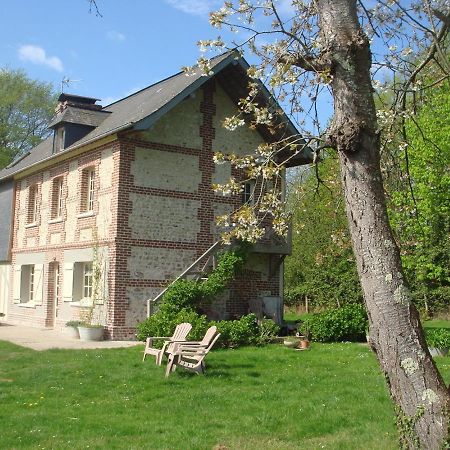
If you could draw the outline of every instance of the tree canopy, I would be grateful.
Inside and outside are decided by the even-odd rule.
[[[0,69],[0,168],[6,166],[18,155],[34,147],[49,134],[47,127],[54,113],[56,98],[51,84],[29,79],[24,72],[20,70]]]

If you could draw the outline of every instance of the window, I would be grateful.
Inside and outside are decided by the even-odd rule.
[[[95,168],[88,168],[83,170],[82,175],[82,203],[81,208],[82,212],[94,212],[95,188]]]
[[[62,218],[63,214],[63,190],[64,182],[63,177],[59,177],[53,180],[52,199],[52,219]]]
[[[14,267],[14,274],[13,297],[14,303],[19,303],[27,306],[42,305],[43,287],[43,280],[44,268],[43,264],[29,264],[27,265],[18,265]]]
[[[38,214],[38,185],[34,185],[29,187],[28,200],[28,206],[27,223],[29,224],[33,224],[37,222]]]
[[[88,262],[90,263],[84,263],[83,266],[83,297],[86,298],[91,298],[92,296],[92,289],[93,273],[93,269],[92,262]]]
[[[64,127],[60,127],[57,131],[57,137],[56,148],[56,152],[62,151],[65,147],[65,129]]]
[[[254,200],[254,198],[255,182],[251,181],[247,182],[245,182],[243,186],[242,197],[242,203],[245,204],[253,204]]]
[[[34,300],[35,292],[35,269],[33,264],[29,269],[28,276],[28,284],[29,282],[28,291],[28,297],[27,301],[31,302]]]

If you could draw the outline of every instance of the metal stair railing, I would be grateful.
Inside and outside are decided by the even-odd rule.
[[[193,270],[203,259],[208,258],[205,263],[202,267],[201,272],[205,272],[211,257],[214,257],[215,253],[222,247],[222,241],[217,241],[209,248],[175,279],[154,298],[152,300],[151,298],[147,300],[147,317],[149,317],[153,314],[154,306],[158,303],[169,288],[172,285],[179,280],[184,278],[190,274]]]

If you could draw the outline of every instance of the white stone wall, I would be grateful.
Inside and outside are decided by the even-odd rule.
[[[128,222],[132,232],[132,237],[138,239],[157,240],[183,242],[195,242],[200,228],[199,222],[197,218],[197,212],[200,205],[199,201],[193,200],[133,193],[131,193],[130,198],[132,205],[132,211],[128,218]]]
[[[238,114],[239,110],[237,106],[232,101],[218,83],[216,83],[216,91],[214,95],[214,99],[216,106],[216,113],[213,118],[213,125],[215,129],[215,138],[213,142],[213,150],[216,152],[220,151],[224,153],[234,153],[240,155],[251,154],[256,147],[264,141],[262,137],[256,130],[252,130],[245,126],[239,127],[233,131],[229,131],[222,126],[223,121],[228,117]]]
[[[143,187],[188,192],[197,192],[199,183],[201,182],[201,173],[199,169],[199,158],[195,155],[190,155],[152,149],[136,147],[135,152],[135,160],[131,166],[131,171],[134,177],[134,185]]]
[[[171,111],[156,122],[147,132],[143,134],[143,138],[152,142],[158,142],[177,146],[193,148],[200,148],[202,144],[202,139],[199,135],[199,128],[202,123],[202,116],[200,112],[200,105],[202,97],[202,92],[200,91],[188,97],[175,107]]]
[[[194,250],[171,249],[161,248],[133,247],[131,250],[131,256],[129,257],[128,266],[131,278],[136,279],[163,280],[170,280],[175,278],[195,260],[196,254]]]

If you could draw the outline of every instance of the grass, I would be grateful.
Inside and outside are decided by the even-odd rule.
[[[424,328],[445,328],[450,329],[450,321],[448,320],[430,320],[423,323]]]
[[[397,445],[392,408],[383,378],[372,353],[363,344],[312,344],[311,351],[299,352],[276,345],[259,348],[243,348],[235,350],[214,350],[207,358],[208,370],[206,376],[196,376],[178,370],[168,379],[164,379],[164,368],[155,366],[152,360],[141,363],[141,348],[93,350],[54,350],[38,352],[0,341],[0,421],[2,425],[1,448],[10,449],[83,449],[211,449],[220,443],[230,449],[396,449]],[[448,383],[450,377],[449,358],[436,358]]]

